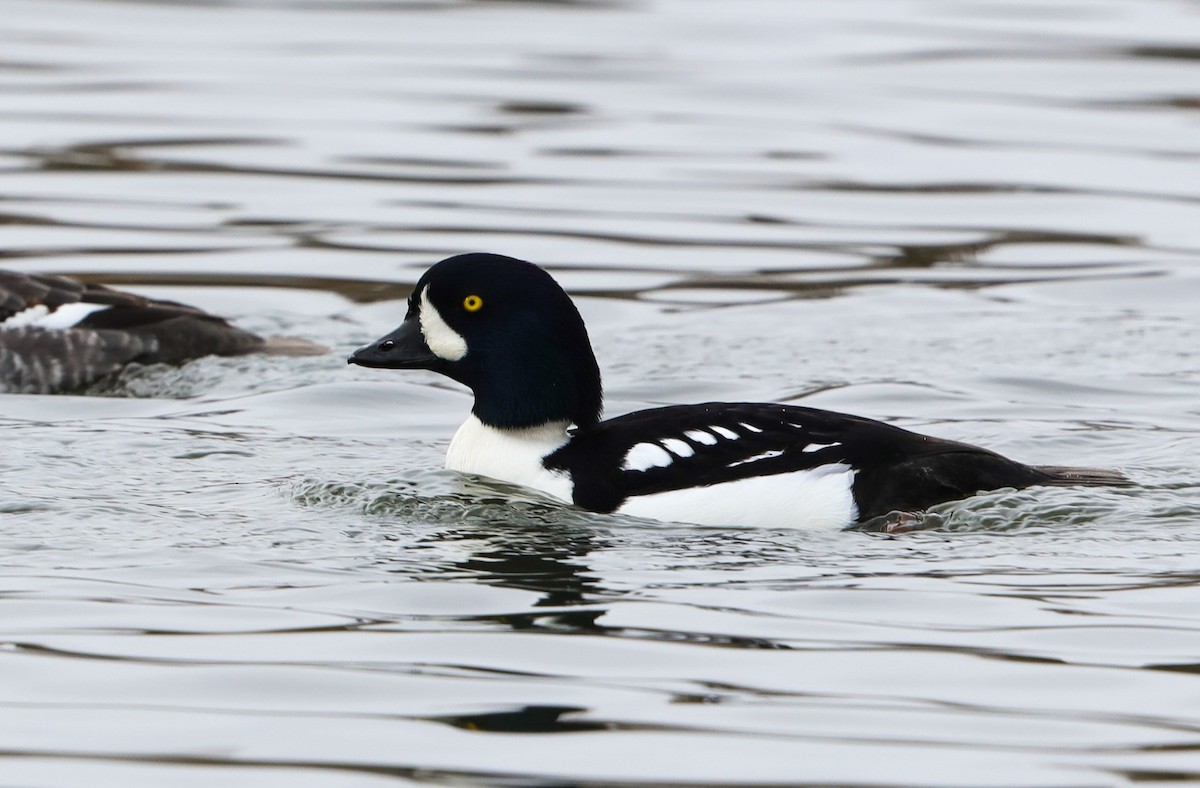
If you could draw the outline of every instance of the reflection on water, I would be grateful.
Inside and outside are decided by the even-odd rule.
[[[1197,663],[1197,406],[1200,47],[1192,5],[1070,0],[1047,6],[977,2],[583,2],[127,3],[104,0],[8,0],[0,22],[0,266],[71,273],[197,304],[263,333],[300,335],[339,348],[332,358],[205,359],[180,369],[136,368],[80,397],[5,397],[0,403],[0,774],[20,785],[314,784],[895,784],[1093,785],[1200,781]],[[440,470],[446,442],[470,406],[462,389],[425,373],[390,376],[341,364],[343,353],[398,322],[411,286],[433,260],[475,249],[543,262],[578,298],[605,373],[609,414],[666,402],[735,399],[793,402],[874,416],[1039,463],[1119,466],[1138,482],[1132,489],[1000,491],[937,509],[938,528],[900,536],[685,527],[592,515]]]

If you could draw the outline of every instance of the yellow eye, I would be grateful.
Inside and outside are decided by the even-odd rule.
[[[483,299],[477,295],[468,295],[463,302],[463,308],[469,312],[477,312],[483,307]]]

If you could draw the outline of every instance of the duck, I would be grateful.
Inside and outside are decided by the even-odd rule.
[[[282,355],[315,355],[327,352],[323,346],[297,338],[283,337],[265,338],[231,324],[228,320],[186,304],[151,298],[66,276],[30,273],[0,269],[0,393],[47,394],[76,391],[118,372],[129,365],[161,363],[177,365],[208,355],[232,356],[259,353]]]
[[[918,433],[868,418],[788,404],[732,402],[666,405],[602,420],[602,378],[584,322],[572,299],[546,270],[530,262],[480,251],[447,258],[429,268],[415,284],[400,327],[349,355],[348,363],[372,368],[434,371],[468,387],[475,396],[471,412],[450,440],[446,456],[447,469],[518,485],[582,509],[685,524],[828,530],[855,528],[893,532],[911,530],[928,508],[986,491],[1042,485],[1125,485],[1129,481],[1119,472],[1090,468],[1027,465],[978,446]]]

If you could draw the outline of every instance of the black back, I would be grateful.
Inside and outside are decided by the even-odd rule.
[[[575,504],[597,511],[611,512],[630,497],[840,464],[857,471],[852,489],[861,521],[895,510],[916,511],[986,490],[1049,482],[1049,474],[971,445],[925,436],[867,418],[780,404],[708,403],[699,405],[671,406],[635,412],[577,431],[570,442],[546,458],[547,468],[569,472],[573,480]],[[636,444],[660,443],[669,438],[685,441],[694,453],[687,457],[673,455],[670,465],[639,470],[623,470],[624,459]],[[712,438],[700,441],[686,432],[704,432]],[[738,435],[732,440],[712,428],[719,427]]]

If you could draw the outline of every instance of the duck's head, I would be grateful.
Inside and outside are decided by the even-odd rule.
[[[501,255],[476,253],[453,256],[436,264],[421,277],[409,299],[406,318],[396,330],[351,354],[347,362],[363,366],[396,369],[432,369],[470,387],[475,396],[474,414],[485,424],[503,428],[531,427],[561,420],[585,426],[598,421],[602,400],[600,374],[582,318],[569,297],[547,272],[533,264]]]

